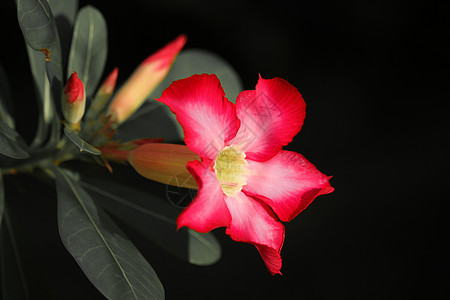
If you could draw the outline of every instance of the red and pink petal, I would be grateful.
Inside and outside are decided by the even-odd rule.
[[[178,120],[184,131],[185,141],[186,145],[193,151],[197,153],[202,157],[214,159],[217,155],[224,147],[225,143],[235,137],[241,122],[237,119],[235,105],[227,100],[219,80],[215,75],[202,74],[200,75],[194,75],[188,78],[175,81],[164,91],[161,97],[157,100],[169,106],[172,112],[176,114]]]
[[[188,163],[187,168],[195,178],[198,188],[197,195],[191,203],[179,216],[177,220],[178,229],[185,226],[190,228],[199,232],[205,233],[219,227],[225,227],[229,225],[231,220],[231,215],[224,200],[224,196],[220,185],[213,171],[212,172],[210,162],[192,161]]]
[[[247,184],[242,188],[245,194],[256,197],[268,204],[282,221],[290,221],[311,203],[318,195],[330,193],[334,190],[329,183],[329,177],[320,172],[316,167],[305,159],[301,154],[294,152],[281,150],[275,157],[267,161],[262,162],[247,160],[249,172],[247,176]]]
[[[284,227],[270,208],[264,203],[258,199],[248,196],[241,192],[234,197],[225,196],[225,200],[231,215],[231,221],[225,232],[235,241],[251,243],[256,246],[261,255],[263,260],[271,274],[275,274],[280,273],[281,263],[281,258],[280,253],[284,240]]]
[[[267,268],[272,275],[278,274],[282,275],[281,274],[280,270],[282,266],[282,260],[280,255],[280,251],[270,247],[263,245],[256,245],[255,243],[255,245],[261,256]]]
[[[305,103],[301,95],[297,89],[286,81],[280,78],[268,79],[264,79],[260,77],[255,90],[251,91],[244,91],[239,94],[236,103],[236,113],[241,122],[240,128],[235,139],[229,143],[237,146],[246,153],[247,158],[259,161],[265,161],[273,157],[280,151],[283,146],[287,145],[300,130],[303,124],[305,116]]]

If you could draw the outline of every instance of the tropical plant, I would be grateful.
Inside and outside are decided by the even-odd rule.
[[[108,76],[104,76],[108,42],[106,20],[96,8],[88,6],[78,10],[78,0],[17,0],[17,15],[26,45],[36,97],[37,105],[38,123],[28,125],[37,129],[31,142],[25,141],[17,130],[13,111],[17,111],[8,84],[6,71],[0,66],[0,235],[1,294],[4,299],[27,299],[30,295],[23,275],[21,258],[13,228],[18,221],[13,219],[8,209],[12,200],[4,196],[8,188],[3,179],[15,179],[18,173],[57,187],[57,217],[60,237],[67,251],[71,254],[92,284],[108,299],[164,299],[164,289],[151,265],[112,219],[118,219],[176,257],[196,265],[210,265],[221,257],[220,245],[212,233],[199,233],[186,227],[177,231],[176,219],[182,209],[167,200],[166,185],[154,185],[153,190],[136,188],[132,179],[124,180],[120,176],[121,170],[128,168],[123,155],[143,144],[164,141],[182,143],[182,131],[173,114],[162,104],[149,100],[159,96],[172,81],[198,73],[215,73],[220,77],[229,98],[233,100],[242,88],[236,73],[223,59],[208,51],[197,49],[183,50],[174,61],[186,40],[181,36],[149,58],[151,62],[159,62],[161,52],[169,62],[163,72],[157,67],[146,72],[159,72],[150,83],[145,83],[139,96],[131,95],[138,111],[130,113],[119,121],[111,103],[118,102],[118,95],[128,87],[143,80],[137,74],[148,66],[144,62],[118,92],[114,94],[114,86],[118,75],[116,68]],[[107,168],[115,173],[98,171]]]

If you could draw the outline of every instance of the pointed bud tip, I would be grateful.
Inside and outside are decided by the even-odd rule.
[[[113,117],[116,123],[119,124],[123,122],[137,110],[155,88],[167,75],[176,57],[183,47],[187,39],[185,35],[180,35],[174,40],[170,42],[166,45],[143,61],[114,97],[109,106],[108,111]]]
[[[155,62],[159,63],[157,70],[170,67],[175,58],[184,46],[187,41],[187,35],[181,34],[175,39],[167,44],[162,48],[147,58],[143,63],[144,64]]]
[[[117,67],[113,69],[113,70],[108,76],[104,82],[101,87],[102,92],[105,94],[112,94],[112,93],[114,90],[118,76],[118,69]]]

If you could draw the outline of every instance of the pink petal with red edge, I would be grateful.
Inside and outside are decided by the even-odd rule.
[[[280,78],[268,79],[264,79],[260,77],[258,82],[254,91],[244,91],[238,95],[236,106],[236,113],[241,122],[241,126],[236,138],[229,144],[238,145],[240,149],[246,153],[247,158],[259,161],[264,161],[273,157],[281,150],[282,146],[287,145],[300,130],[302,126],[305,115],[305,103],[301,95],[298,90],[286,81]]]
[[[289,221],[292,219],[310,204],[318,195],[330,193],[334,190],[329,183],[329,177],[318,171],[314,165],[309,162],[300,154],[294,152],[281,150],[278,155],[267,161],[261,162],[247,160],[248,164],[247,184],[243,188],[244,193],[259,198],[269,205],[282,221]]]
[[[224,147],[224,143],[234,138],[240,126],[240,122],[236,116],[235,105],[227,100],[218,78],[214,75],[203,74],[201,75],[194,75],[188,78],[175,81],[164,91],[161,97],[157,100],[169,106],[172,112],[176,114],[178,120],[184,131],[186,145],[193,151],[197,153],[202,157],[214,159],[217,155]]]
[[[214,173],[211,169],[211,161],[206,162],[194,161],[190,161],[187,166],[188,169],[194,177],[198,186],[198,190],[197,195],[191,203],[179,216],[177,220],[178,229],[185,226],[202,233],[208,232],[215,228],[228,226],[231,220],[231,216],[224,199],[223,193],[219,183]]]
[[[279,222],[277,217],[267,205],[258,199],[248,196],[241,192],[234,197],[229,197],[225,196],[225,201],[231,214],[232,219],[226,231],[233,240],[237,241],[250,243],[256,246],[262,257],[262,258],[272,275],[279,273],[280,275],[281,261],[280,253],[284,240],[284,226]]]

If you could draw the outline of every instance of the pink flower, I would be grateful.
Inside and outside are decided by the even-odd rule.
[[[240,92],[235,105],[227,100],[218,78],[214,75],[201,74],[173,82],[157,100],[169,106],[183,128],[187,147],[198,155],[202,159],[187,162],[187,168],[195,179],[198,187],[197,195],[190,205],[181,213],[177,220],[178,228],[185,226],[200,232],[206,232],[219,227],[226,227],[226,232],[233,240],[250,243],[256,246],[269,271],[273,274],[280,273],[282,262],[280,254],[284,239],[284,227],[280,220],[286,222],[291,220],[310,204],[316,196],[329,193],[334,190],[329,183],[329,177],[320,172],[300,154],[294,152],[282,150],[301,129],[305,115],[305,103],[297,89],[281,78],[267,79],[260,78],[254,90]],[[138,163],[143,156],[152,154],[143,146],[130,154],[129,160],[137,170],[141,167]]]

